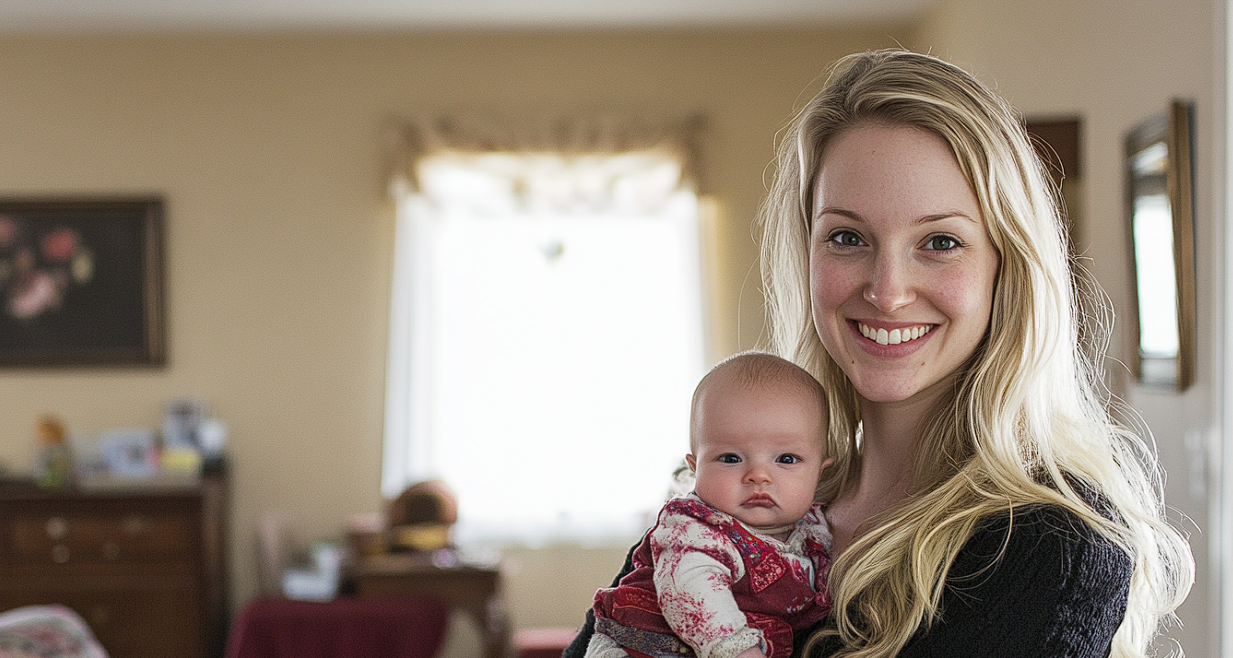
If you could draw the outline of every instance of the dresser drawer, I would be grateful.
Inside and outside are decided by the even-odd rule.
[[[11,533],[9,540],[13,560],[20,562],[138,562],[177,559],[193,559],[198,548],[200,527],[195,519],[163,513],[130,512],[116,515],[32,515],[13,518],[8,525]]]
[[[103,489],[66,488],[53,490],[38,487],[33,481],[0,479],[0,611],[27,605],[54,603],[67,605],[82,614],[112,658],[223,658],[228,612],[226,549],[227,489],[225,469],[203,475],[200,482],[191,486],[142,486],[136,482]]]
[[[0,589],[0,607],[7,609],[21,605],[42,604],[60,604],[68,606],[82,616],[111,658],[204,658],[202,604],[199,593],[191,588],[116,589],[108,591],[77,590],[51,588],[35,593],[14,594]]]

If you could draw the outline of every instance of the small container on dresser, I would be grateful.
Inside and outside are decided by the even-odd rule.
[[[0,611],[31,604],[63,603],[83,616],[111,658],[218,658],[222,653],[227,621],[227,588],[226,549],[227,485],[223,469],[203,476],[199,482],[155,485],[138,481],[117,486],[46,490],[26,481],[0,481]]]

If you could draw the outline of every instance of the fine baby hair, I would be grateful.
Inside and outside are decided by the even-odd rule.
[[[788,360],[768,352],[751,350],[734,354],[714,366],[700,381],[695,390],[691,404],[690,451],[696,450],[700,403],[708,389],[720,380],[746,388],[776,386],[786,391],[803,392],[811,396],[817,404],[825,418],[827,411],[827,396],[821,384],[806,370]]]

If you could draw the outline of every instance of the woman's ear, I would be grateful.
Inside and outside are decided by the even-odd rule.
[[[690,469],[691,472],[696,472],[696,461],[694,455],[690,454],[685,455],[685,460]]]

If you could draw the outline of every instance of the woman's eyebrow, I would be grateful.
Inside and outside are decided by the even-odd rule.
[[[967,213],[959,210],[949,210],[940,212],[928,214],[918,218],[914,223],[921,224],[938,221],[954,217],[960,218],[979,224],[978,220]],[[829,214],[839,215],[858,222],[865,223],[865,220],[861,214],[855,211],[838,207],[822,207],[814,215],[815,220]]]
[[[950,210],[926,215],[918,219],[916,223],[921,224],[942,220],[954,217],[965,219],[974,223],[980,223],[978,219],[971,217],[968,213],[957,210]]]
[[[855,221],[864,223],[865,221],[861,215],[855,211],[837,207],[828,207],[819,208],[814,217],[815,220],[819,219],[825,215],[831,214],[835,214],[843,216]]]

